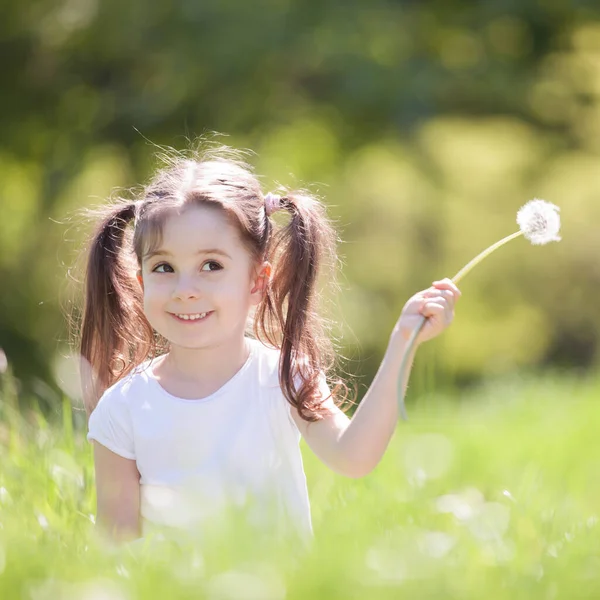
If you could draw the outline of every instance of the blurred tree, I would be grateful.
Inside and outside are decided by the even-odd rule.
[[[348,352],[357,342],[366,361],[360,372],[369,379],[405,298],[435,277],[451,274],[477,251],[513,227],[515,209],[534,194],[562,205],[566,232],[561,247],[538,252],[514,245],[468,283],[458,324],[439,345],[447,350],[440,367],[468,378],[530,364],[592,365],[597,359],[600,316],[585,309],[600,283],[597,229],[600,133],[600,8],[595,1],[499,0],[492,2],[331,1],[263,0],[258,2],[170,0],[116,2],[115,0],[6,1],[0,5],[0,51],[4,59],[0,79],[0,182],[0,278],[0,342],[20,379],[51,381],[53,357],[66,338],[59,300],[76,245],[87,232],[62,225],[70,213],[107,195],[114,186],[130,186],[144,179],[152,168],[153,143],[185,147],[186,139],[210,130],[231,134],[230,144],[256,149],[258,169],[271,180],[291,181],[290,171],[300,180],[322,182],[342,233],[347,291],[339,302]]]

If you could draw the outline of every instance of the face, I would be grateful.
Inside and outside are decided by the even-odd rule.
[[[223,211],[213,207],[194,206],[169,216],[163,226],[162,243],[155,253],[143,257],[141,279],[144,291],[144,309],[151,326],[174,346],[197,349],[222,344],[244,334],[249,311],[262,298],[269,267],[266,263],[257,268],[240,238],[238,231]]]

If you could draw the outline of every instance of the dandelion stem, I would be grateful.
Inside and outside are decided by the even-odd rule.
[[[426,321],[425,317],[421,316],[418,325],[413,330],[405,348],[402,358],[399,371],[398,382],[399,413],[403,421],[407,421],[408,419],[405,403],[404,376],[406,369],[408,357],[410,356],[417,337],[421,331]]]
[[[399,409],[400,415],[403,420],[407,420],[407,416],[404,398],[405,397],[404,384],[405,374],[408,358],[411,354],[415,343],[418,336],[425,324],[427,319],[422,316],[420,321],[411,334],[407,342],[403,355],[399,371],[398,386]],[[451,280],[456,284],[479,263],[485,258],[497,249],[513,239],[514,239],[524,234],[521,230],[502,239],[486,249],[464,266]]]
[[[524,234],[520,230],[497,242],[482,252],[461,269],[452,279],[453,283],[458,283],[469,271],[490,254],[498,248],[512,240]]]

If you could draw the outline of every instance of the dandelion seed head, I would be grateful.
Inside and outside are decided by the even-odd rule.
[[[535,245],[543,245],[552,241],[560,241],[561,239],[559,235],[560,225],[559,207],[546,201],[539,199],[533,199],[525,204],[517,213],[517,222],[525,238]]]

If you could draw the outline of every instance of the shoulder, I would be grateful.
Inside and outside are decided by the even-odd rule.
[[[248,338],[259,373],[260,379],[262,383],[268,383],[274,385],[279,385],[279,371],[281,356],[281,350],[267,345],[260,341],[255,339]],[[321,390],[329,395],[329,390],[326,379],[325,373],[321,373],[319,379],[319,386]],[[303,378],[297,373],[293,378],[298,389],[303,385]]]
[[[135,459],[134,430],[132,412],[142,401],[147,396],[144,392],[148,383],[148,376],[141,365],[105,391],[89,418],[87,439],[96,441],[109,450],[127,459]]]
[[[150,365],[150,360],[135,368],[129,373],[106,390],[101,397],[94,411],[99,410],[125,410],[134,406],[138,400],[145,395],[149,381],[149,376],[147,371]]]

